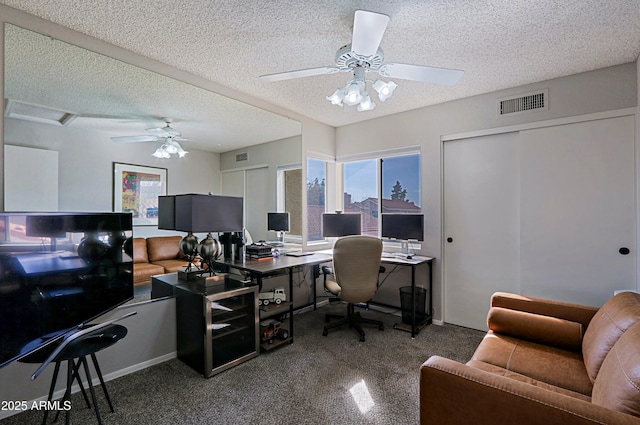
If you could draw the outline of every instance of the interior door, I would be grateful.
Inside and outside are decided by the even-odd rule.
[[[522,294],[536,296],[552,296],[557,299],[599,306],[612,296],[615,290],[636,288],[636,222],[634,117],[626,116],[531,130],[521,132],[521,195],[520,268]]]
[[[519,185],[518,180],[519,156],[518,132],[444,142],[444,256],[443,260],[444,276],[444,318],[446,322],[476,329],[486,329],[486,320],[489,304],[489,296],[496,291],[518,291],[518,275]]]

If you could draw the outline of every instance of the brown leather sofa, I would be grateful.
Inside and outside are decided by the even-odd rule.
[[[155,275],[175,272],[188,265],[188,261],[184,257],[180,251],[179,246],[182,236],[157,236],[159,237],[138,238],[133,238],[133,252],[134,286],[141,285],[150,284],[151,276]]]
[[[640,293],[622,292],[611,298],[600,308],[504,293],[493,294],[488,320],[489,329],[470,361],[464,364],[438,356],[431,357],[421,366],[420,385],[420,424],[564,424],[640,424]]]

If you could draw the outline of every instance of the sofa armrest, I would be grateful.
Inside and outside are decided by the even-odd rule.
[[[553,300],[526,296],[503,292],[495,292],[491,299],[491,306],[515,310],[563,319],[568,321],[580,323],[584,332],[588,326],[591,320],[599,308],[590,306]]]
[[[589,402],[558,393],[523,382],[477,369],[449,359],[433,356],[421,366],[420,377],[420,423],[424,425],[447,424],[511,424],[526,425],[543,424],[547,425],[586,424],[640,424],[640,418],[595,405]]]
[[[498,307],[491,307],[487,317],[488,328],[493,332],[546,345],[579,352],[581,351],[584,329],[580,323],[549,316]]]

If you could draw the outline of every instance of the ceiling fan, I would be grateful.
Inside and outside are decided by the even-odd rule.
[[[264,75],[258,77],[264,82],[273,82],[304,77],[329,74],[340,72],[351,72],[353,76],[344,87],[338,89],[331,95],[326,98],[335,105],[358,106],[358,111],[372,110],[375,106],[366,90],[366,84],[365,73],[370,72],[375,72],[384,77],[394,78],[432,83],[452,85],[457,83],[465,72],[461,70],[397,63],[384,63],[383,51],[379,46],[390,19],[387,15],[357,9],[354,16],[352,43],[342,47],[336,52],[336,65]],[[397,86],[393,81],[387,82],[377,80],[372,82],[372,87],[378,94],[379,99],[383,101],[390,97]]]
[[[165,127],[150,128],[145,131],[152,133],[148,135],[132,136],[123,136],[111,137],[111,140],[117,143],[146,142],[152,142],[164,140],[163,144],[159,147],[156,150],[152,155],[157,158],[169,158],[172,154],[176,154],[181,158],[185,156],[188,152],[183,149],[179,142],[190,140],[181,137],[181,133],[175,130],[171,125],[172,119],[168,118],[164,118],[165,123]]]

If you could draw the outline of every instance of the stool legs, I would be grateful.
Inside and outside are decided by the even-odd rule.
[[[114,413],[114,409],[111,401],[100,369],[99,366],[95,353],[91,353],[91,356],[93,364],[101,384],[104,394],[109,406],[112,413]]]
[[[81,365],[84,369],[98,423],[102,424],[96,397],[95,391],[92,384],[92,380],[86,356],[81,356],[77,360],[71,359],[67,359],[67,382],[65,392],[61,400],[62,404],[65,400],[70,400],[71,394],[71,388],[75,379],[77,381],[82,393],[88,408],[91,408],[80,374]],[[91,353],[91,358],[102,388],[111,411],[115,412],[107,390],[95,353]],[[48,397],[48,401],[51,403],[60,367],[60,361],[56,362]],[[69,425],[70,419],[70,409],[65,412],[65,424]],[[48,410],[45,411],[42,424],[45,425],[48,417]],[[58,410],[53,421],[57,421],[60,411]]]

